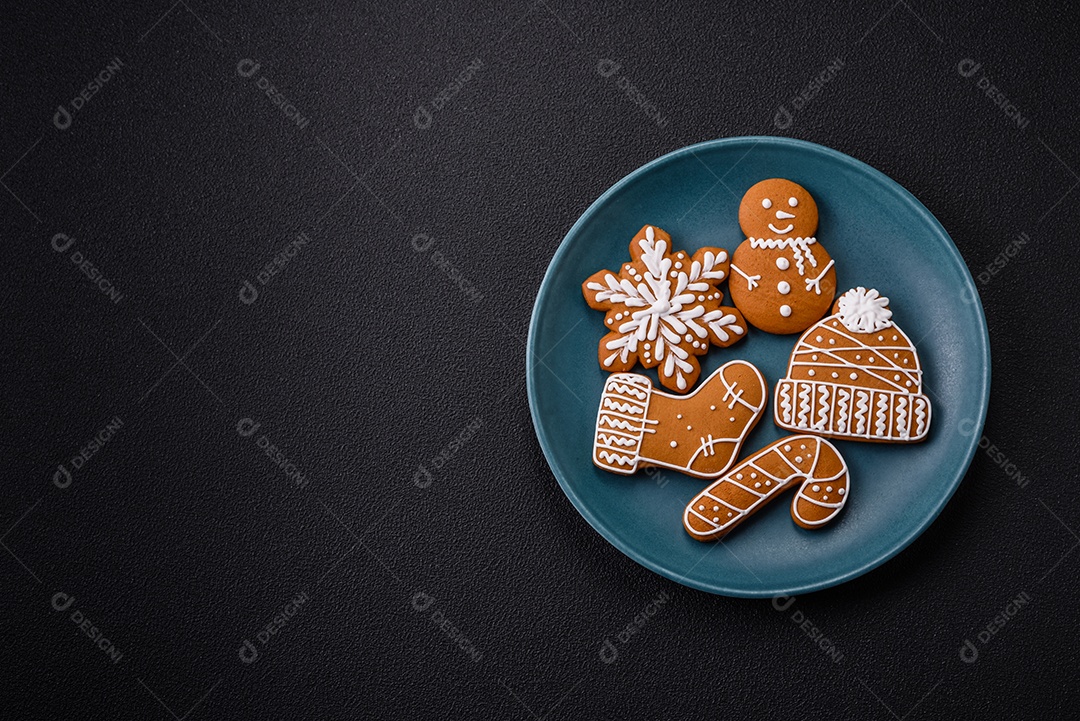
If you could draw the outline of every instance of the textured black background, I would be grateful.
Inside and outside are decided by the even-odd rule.
[[[1077,531],[1076,288],[1079,203],[1077,16],[1060,3],[987,11],[979,3],[855,2],[810,10],[807,3],[621,4],[583,9],[561,0],[492,4],[414,2],[385,7],[319,2],[261,4],[163,0],[119,9],[97,2],[6,12],[2,27],[3,408],[2,715],[13,718],[347,718],[368,716],[533,718],[727,716],[894,718],[1061,715],[1077,707]],[[710,596],[672,584],[627,560],[579,518],[546,467],[532,429],[522,380],[529,310],[549,258],[574,220],[601,192],[641,164],[694,141],[748,134],[784,134],[826,144],[879,168],[913,192],[943,222],[976,275],[1024,232],[1029,239],[1003,269],[980,286],[993,345],[994,391],[985,433],[1002,455],[980,454],[940,519],[899,558],[848,585],[798,598],[792,607]],[[116,57],[124,65],[60,131],[52,117]],[[775,114],[837,57],[845,65],[782,130]],[[115,416],[124,425],[61,489],[52,479]],[[660,128],[596,66],[610,58],[668,122]],[[311,240],[263,286],[256,274],[301,231]],[[301,489],[256,446],[264,434],[309,480]],[[123,653],[115,664],[69,617],[78,610]],[[257,88],[265,76],[309,122],[298,128]],[[114,304],[70,260],[77,250],[122,294]],[[976,84],[985,74],[1029,122],[1021,129]],[[1032,599],[984,644],[977,635],[1022,592]],[[256,635],[300,593],[308,600],[265,645]],[[474,302],[431,259],[436,251],[484,296]],[[798,627],[799,611],[842,655],[836,662]],[[442,108],[434,99],[477,59],[481,65]],[[624,644],[618,636],[655,599],[657,612]],[[476,418],[481,429],[455,453],[449,444]],[[472,656],[438,622],[443,617],[470,640]],[[252,305],[237,298],[245,279],[261,291]],[[261,651],[253,664],[237,658],[246,638]],[[975,664],[959,659],[965,638],[980,650]],[[262,424],[250,438],[236,432],[243,417]],[[64,613],[50,604],[57,592],[76,598]],[[50,246],[58,232],[76,240],[64,253]],[[250,79],[236,71],[243,58],[261,63]],[[971,78],[956,69],[965,57],[982,64]],[[610,665],[599,657],[606,639],[619,653]],[[432,114],[428,128],[413,120],[422,105]]]

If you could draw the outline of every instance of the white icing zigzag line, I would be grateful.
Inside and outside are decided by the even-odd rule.
[[[792,249],[796,266],[800,276],[805,275],[804,256],[810,263],[812,267],[817,267],[817,261],[809,246],[817,242],[814,237],[800,238],[770,239],[762,238],[758,239],[750,238],[750,244],[752,248],[780,249],[787,248]]]
[[[636,439],[611,434],[599,433],[597,435],[597,440],[607,445],[611,446],[632,447],[639,443]]]
[[[811,386],[808,384],[802,384],[798,391],[799,404],[798,405],[798,417],[797,426],[800,428],[808,428],[808,423],[807,415],[810,410],[810,400]]]
[[[610,427],[614,429],[633,431],[642,431],[640,425],[635,425],[626,420],[622,420],[614,416],[603,413],[598,421],[598,426],[605,423]],[[640,424],[640,419],[637,420]]]
[[[819,401],[820,405],[818,413],[818,422],[814,427],[819,430],[825,430],[826,428],[829,416],[829,397],[830,395],[828,386],[821,385]]]
[[[609,382],[606,390],[609,392],[620,392],[634,397],[641,401],[647,400],[648,394],[645,390],[622,384],[615,381]]]
[[[902,396],[897,398],[896,406],[897,406],[897,430],[902,439],[906,439],[908,436],[907,399]]]
[[[783,418],[786,423],[791,423],[793,415],[792,412],[792,407],[787,384],[783,384],[781,387],[781,407],[783,410]]]
[[[834,260],[830,259],[829,263],[825,267],[818,276],[812,279],[804,279],[806,286],[806,291],[809,292],[812,288],[817,295],[821,295],[820,282],[824,276],[834,264]]]
[[[876,436],[884,436],[887,429],[886,413],[888,409],[889,403],[888,395],[884,394],[879,394],[877,406],[877,413]]]
[[[916,417],[917,423],[916,435],[921,438],[925,430],[926,412],[926,402],[920,398],[917,402]]]
[[[643,423],[657,423],[657,421],[643,420],[642,418],[620,413],[600,407],[599,412],[600,414],[613,416],[640,424]]]
[[[805,249],[817,242],[815,237],[798,238],[785,238],[781,239],[767,238],[749,238],[751,247],[757,249],[775,249],[794,248],[799,247]]]
[[[605,408],[630,414],[632,415],[641,414],[645,411],[642,407],[628,403],[623,403],[616,401],[606,396],[603,400]]]
[[[608,418],[612,417],[624,419],[626,421],[631,421],[638,424],[634,426],[634,431],[641,430],[647,433],[657,433],[651,429],[653,428],[645,427],[639,424],[646,423],[651,423],[655,425],[661,421],[650,421],[649,419],[635,418],[632,416],[625,416],[612,410],[608,410],[600,407],[599,412],[601,418]]]
[[[839,416],[837,424],[837,429],[840,433],[844,433],[847,427],[848,411],[848,402],[851,393],[840,389],[838,392],[839,408]]]
[[[856,427],[855,432],[860,435],[863,433],[866,427],[866,414],[868,410],[868,406],[869,394],[864,391],[856,391],[856,411],[855,415]]]
[[[748,290],[752,290],[759,285],[757,281],[761,279],[761,275],[748,275],[735,265],[731,263],[730,268],[735,271],[745,279],[748,281]]]
[[[636,464],[636,457],[630,457],[624,454],[610,453],[606,451],[602,451],[597,454],[597,456],[600,460],[604,460],[609,462],[627,466],[631,466]]]

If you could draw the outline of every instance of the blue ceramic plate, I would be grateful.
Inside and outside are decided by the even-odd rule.
[[[747,137],[711,141],[673,152],[633,172],[601,196],[574,225],[555,254],[540,288],[530,326],[527,365],[528,392],[533,421],[544,453],[562,489],[583,517],[618,549],[642,565],[677,582],[712,593],[748,597],[801,593],[833,586],[867,572],[896,555],[928,527],[957,488],[975,453],[987,407],[990,382],[989,342],[982,308],[968,269],[942,225],[910,193],[878,171],[837,151],[802,141],[768,137]],[[782,176],[805,186],[816,200],[821,214],[817,237],[837,263],[838,293],[858,285],[876,288],[890,298],[895,320],[916,345],[924,370],[924,391],[934,403],[929,439],[919,444],[897,445],[834,441],[851,467],[851,492],[845,509],[831,525],[815,531],[801,529],[790,520],[790,495],[770,504],[720,542],[700,543],[690,538],[682,528],[682,510],[708,482],[671,471],[640,471],[632,476],[615,475],[596,468],[590,460],[597,406],[606,376],[596,361],[603,314],[587,307],[579,287],[585,278],[599,269],[616,269],[627,260],[629,239],[647,222],[669,231],[675,248],[693,251],[706,244],[733,250],[744,240],[736,218],[741,195],[757,180]],[[771,390],[784,373],[796,336],[774,336],[752,329],[748,338],[727,349],[712,349],[702,360],[702,380],[727,360],[745,358],[762,370]],[[744,456],[787,434],[773,424],[771,403],[743,447]],[[647,372],[659,388],[655,371]]]

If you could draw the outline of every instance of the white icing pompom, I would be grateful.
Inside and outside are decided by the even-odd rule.
[[[837,316],[846,328],[854,332],[861,333],[875,332],[892,325],[891,318],[892,312],[888,307],[889,299],[879,294],[877,290],[858,287],[845,293],[839,300]]]

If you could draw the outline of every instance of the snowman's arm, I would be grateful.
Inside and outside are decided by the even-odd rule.
[[[831,259],[818,276],[812,279],[805,279],[806,291],[809,292],[812,288],[818,296],[821,294],[820,283],[821,280],[834,264],[835,260]]]
[[[732,263],[729,267],[748,281],[748,290],[752,290],[759,285],[757,281],[761,279],[761,275],[748,275]]]

